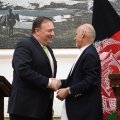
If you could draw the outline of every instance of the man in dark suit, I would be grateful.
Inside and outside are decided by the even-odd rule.
[[[101,66],[99,56],[95,48],[92,43],[94,42],[95,36],[95,31],[92,25],[88,24],[84,24],[84,25],[79,26],[77,30],[75,39],[76,41],[76,45],[79,49],[80,47],[80,53],[76,61],[75,66],[74,64],[68,76],[67,80],[63,80],[61,81],[62,83],[61,89],[57,92],[57,98],[61,100],[64,100],[65,98],[65,104],[62,115],[61,120],[102,120],[102,107],[101,88]]]
[[[56,75],[57,64],[52,50],[48,45],[51,43],[54,35],[54,27],[53,23],[51,19],[46,17],[39,17],[34,20],[32,28],[32,34],[29,38],[22,40],[18,43],[14,53],[12,64],[14,70],[13,75],[13,84],[12,82],[13,87],[11,95],[9,99],[8,110],[9,115],[10,113],[10,120],[52,120],[52,112],[53,98],[53,94],[54,90],[57,90],[60,85],[60,81],[54,78]]]

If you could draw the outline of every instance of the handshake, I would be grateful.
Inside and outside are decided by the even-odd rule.
[[[56,91],[60,88],[61,84],[61,80],[59,80],[55,78],[50,78],[51,80],[48,85],[48,89],[49,88],[55,91]]]
[[[57,91],[57,96],[56,96],[58,99],[62,101],[70,94],[71,94],[70,89],[68,86],[67,88],[62,88],[60,89],[61,86],[61,80],[59,80],[55,78],[51,78],[51,81],[49,82],[48,87],[53,90],[52,90]],[[58,90],[58,91],[57,90]]]

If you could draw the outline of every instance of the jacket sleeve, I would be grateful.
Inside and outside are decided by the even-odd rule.
[[[62,79],[61,82],[61,88],[66,88],[67,86],[67,79]]]

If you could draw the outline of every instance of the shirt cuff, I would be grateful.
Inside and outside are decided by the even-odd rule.
[[[53,79],[49,78],[49,84],[51,84],[52,80]]]
[[[69,94],[71,94],[70,87],[67,87]]]
[[[53,79],[49,78],[48,87],[48,89],[50,85],[52,81],[52,80]]]

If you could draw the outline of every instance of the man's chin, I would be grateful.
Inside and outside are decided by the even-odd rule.
[[[76,46],[77,48],[81,48],[81,45],[80,47],[77,43]]]
[[[78,48],[78,44],[76,44],[77,49]]]
[[[48,44],[52,44],[53,40],[49,40],[48,43]]]

